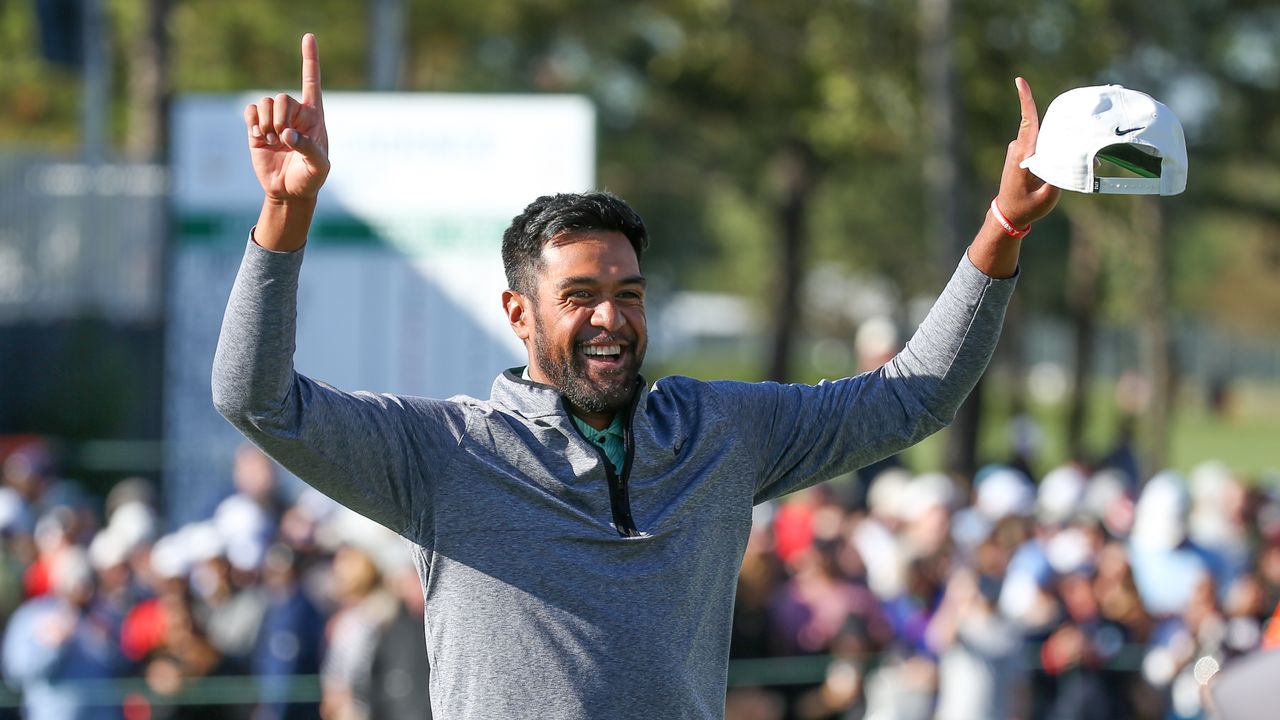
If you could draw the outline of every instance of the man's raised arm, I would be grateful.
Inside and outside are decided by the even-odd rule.
[[[315,36],[308,33],[302,39],[302,102],[284,93],[247,105],[243,112],[251,164],[264,193],[264,202],[229,301],[215,357],[213,379],[214,403],[221,413],[256,442],[243,423],[246,416],[262,416],[265,407],[279,404],[294,382],[292,360],[294,345],[297,282],[305,245],[318,194],[329,172],[328,139],[323,116],[318,48]]]
[[[329,171],[328,142],[321,101],[319,58],[315,38],[308,34],[302,40],[302,100],[281,93],[245,107],[244,117],[252,165],[265,194],[263,207],[228,301],[213,367],[213,399],[216,409],[244,435],[296,475],[344,505],[409,537],[420,536],[431,504],[432,480],[456,446],[466,420],[454,403],[360,392],[347,393],[294,372],[297,291],[305,244],[318,193]]]
[[[998,192],[981,227],[942,294],[904,349],[878,370],[819,386],[718,384],[725,408],[731,406],[745,446],[755,449],[767,471],[757,480],[757,502],[781,495],[898,452],[948,424],[985,370],[998,340],[1006,306],[1013,289],[1022,237],[1031,224],[1051,212],[1061,192],[1019,166],[1022,160],[1034,153],[1040,124],[1031,90],[1024,78],[1015,79],[1022,119],[1015,139],[1009,144]]]

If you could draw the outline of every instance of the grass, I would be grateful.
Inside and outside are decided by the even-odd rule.
[[[1256,480],[1262,473],[1280,471],[1280,383],[1242,383],[1232,389],[1236,399],[1225,413],[1215,414],[1194,393],[1184,392],[1175,405],[1168,442],[1168,467],[1185,473],[1205,460],[1221,460],[1237,472]],[[1012,455],[1011,394],[994,383],[988,383],[979,455],[987,462],[1004,460]],[[1121,414],[1112,401],[1110,383],[1099,381],[1090,393],[1090,412],[1086,422],[1085,447],[1091,459],[1103,456],[1116,445]],[[1042,437],[1036,464],[1038,471],[1043,472],[1067,460],[1066,432],[1067,404],[1063,402],[1050,404],[1030,404],[1029,413]],[[946,430],[907,452],[912,467],[922,471],[940,469]]]
[[[1170,429],[1168,466],[1184,473],[1205,460],[1218,459],[1246,477],[1256,480],[1265,472],[1280,473],[1280,382],[1241,381],[1232,386],[1232,399],[1225,413],[1215,414],[1189,384],[1181,393],[1176,403]],[[1012,449],[1011,384],[993,372],[987,379],[979,453],[984,463],[1008,460]],[[759,363],[737,352],[674,358],[648,368],[649,380],[674,373],[707,379],[760,380]],[[1091,457],[1101,457],[1114,446],[1121,416],[1112,399],[1112,383],[1100,379],[1090,391],[1090,412],[1086,422],[1085,446]],[[1065,402],[1029,405],[1028,411],[1042,437],[1035,469],[1043,472],[1067,460],[1065,428],[1068,408]],[[918,472],[940,469],[948,431],[944,430],[904,453],[910,466]],[[803,371],[797,374],[807,381],[819,377],[815,372]]]

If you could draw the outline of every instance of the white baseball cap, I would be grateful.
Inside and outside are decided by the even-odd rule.
[[[1144,93],[1115,85],[1074,88],[1058,96],[1049,106],[1041,123],[1036,152],[1019,164],[1051,185],[1083,193],[1173,195],[1183,192],[1186,186],[1187,156],[1184,135],[1180,122],[1168,107]],[[1110,177],[1095,175],[1104,162],[1130,171],[1140,177]]]

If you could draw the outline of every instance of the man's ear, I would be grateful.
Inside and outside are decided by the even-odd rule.
[[[531,313],[533,309],[527,306],[531,299],[518,292],[508,289],[502,293],[503,307],[513,331],[522,340],[528,340],[532,333],[532,320]]]

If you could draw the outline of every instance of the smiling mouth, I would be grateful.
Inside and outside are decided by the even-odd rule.
[[[588,363],[599,366],[616,367],[621,365],[626,352],[625,346],[617,343],[611,344],[594,344],[581,346],[581,351]]]
[[[584,354],[591,356],[616,357],[621,355],[622,350],[621,345],[615,344],[609,345],[599,345],[585,346],[583,349]]]

